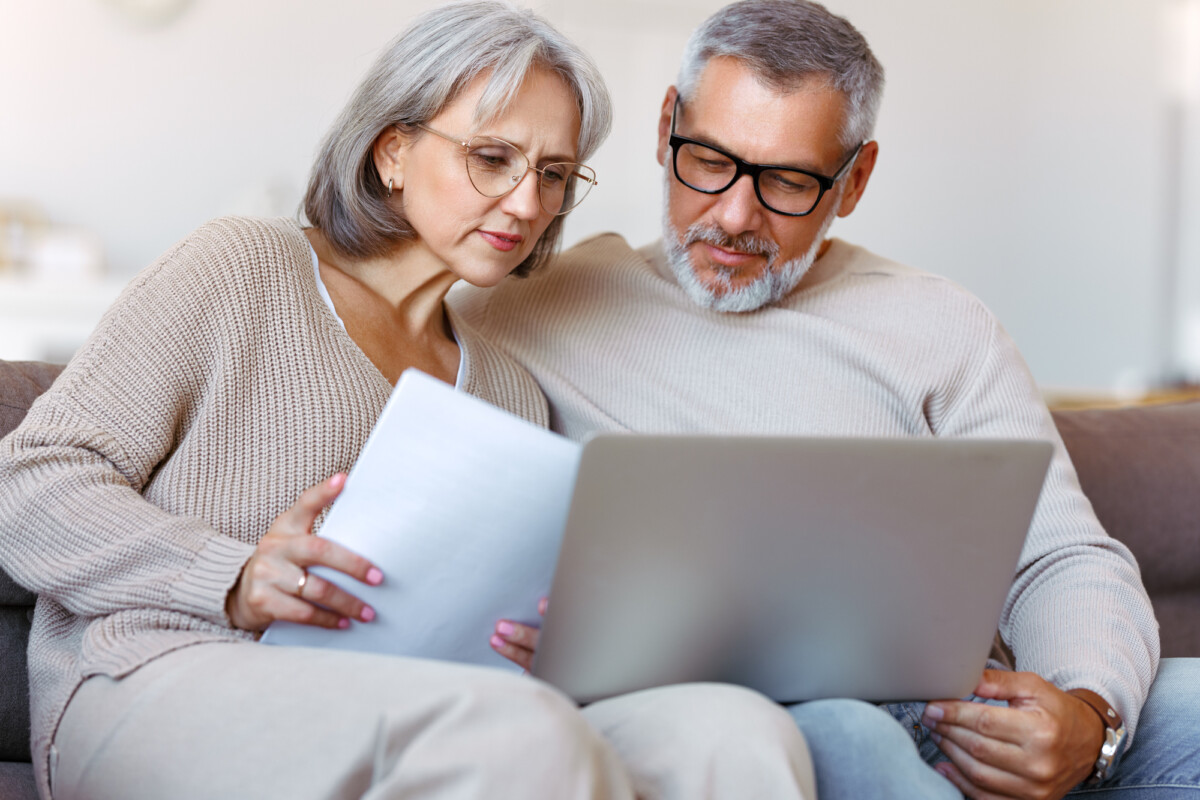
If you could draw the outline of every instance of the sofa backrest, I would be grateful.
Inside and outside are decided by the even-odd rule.
[[[1127,545],[1137,558],[1159,622],[1163,657],[1200,656],[1200,402],[1110,409],[1055,411],[1055,421],[1074,463],[1084,491],[1107,532]]]

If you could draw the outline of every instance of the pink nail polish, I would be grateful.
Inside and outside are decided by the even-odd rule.
[[[503,648],[507,643],[497,635],[493,635],[490,639],[490,644],[493,648],[498,649]]]
[[[379,585],[383,579],[383,573],[377,568],[373,567],[368,570],[366,577],[367,583],[371,585]]]
[[[337,625],[339,629],[348,629],[351,624],[349,618],[340,618]]]
[[[509,636],[513,634],[515,630],[515,628],[513,624],[507,621],[499,621],[496,627],[498,633],[504,636]]]
[[[372,607],[365,605],[360,614],[360,619],[364,622],[370,622],[376,617],[376,613]]]

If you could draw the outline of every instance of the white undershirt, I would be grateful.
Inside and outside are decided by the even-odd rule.
[[[320,273],[318,257],[310,242],[310,251],[312,259],[315,280],[318,292],[344,330],[346,325],[335,308],[334,304]],[[458,370],[454,388],[459,389],[464,383],[466,358],[460,356]],[[453,326],[451,324],[451,331],[454,336]],[[458,343],[457,335],[454,340]],[[459,345],[461,351],[461,342]]]

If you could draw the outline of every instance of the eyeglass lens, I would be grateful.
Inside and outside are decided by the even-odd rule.
[[[816,207],[822,193],[820,184],[814,177],[798,171],[783,169],[762,170],[758,177],[758,188],[762,201],[770,208],[786,214],[806,214]],[[675,165],[678,178],[690,187],[710,193],[723,191],[731,184],[737,173],[737,165],[724,154],[695,143],[684,143],[677,149]]]
[[[489,137],[474,137],[468,142],[466,156],[467,171],[473,186],[482,194],[489,197],[499,197],[511,191],[525,176],[530,166],[526,156],[507,142]],[[594,182],[594,172],[585,165],[573,163],[555,163],[536,168],[541,206],[547,213],[560,214],[570,210],[584,199]]]

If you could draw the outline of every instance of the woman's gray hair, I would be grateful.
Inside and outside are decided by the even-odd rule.
[[[474,115],[474,124],[480,125],[502,113],[515,96],[530,69],[543,68],[560,75],[577,100],[581,120],[576,158],[582,162],[592,155],[611,130],[612,110],[608,91],[593,60],[557,30],[534,13],[497,0],[476,0],[449,4],[424,13],[392,41],[374,63],[320,145],[302,207],[309,222],[321,230],[337,250],[350,257],[371,257],[386,253],[399,242],[416,236],[409,222],[387,202],[388,191],[374,165],[373,144],[393,124],[408,132],[436,116],[480,74],[491,74]],[[556,252],[564,218],[557,215],[526,260],[513,273],[523,276]]]
[[[793,91],[812,79],[823,81],[846,96],[846,114],[839,141],[847,151],[872,136],[883,89],[884,71],[862,35],[846,20],[829,12],[823,5],[807,0],[745,0],[726,6],[707,19],[688,39],[676,87],[684,103],[691,97],[707,63],[714,57],[730,56],[746,63],[765,84],[781,92]]]

